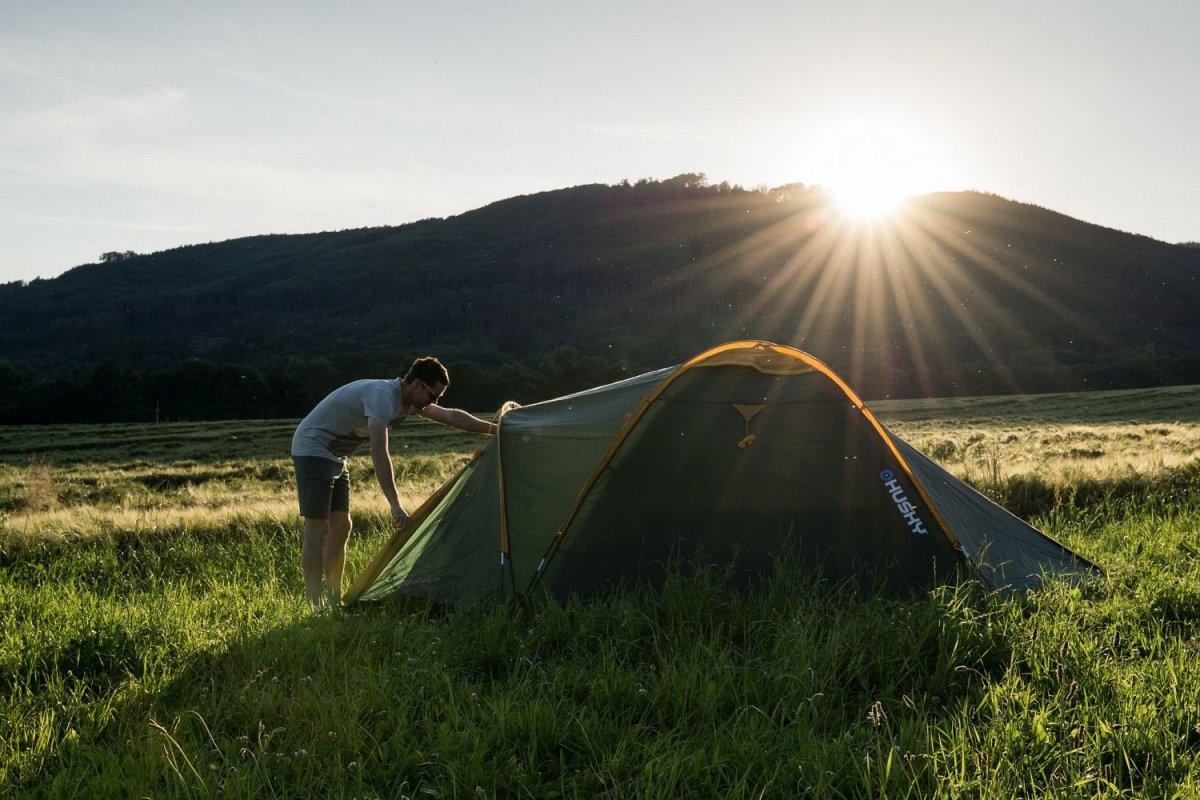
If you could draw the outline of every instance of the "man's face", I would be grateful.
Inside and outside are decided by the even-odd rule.
[[[424,381],[418,380],[417,382],[423,393],[419,398],[425,402],[415,404],[418,411],[422,410],[427,406],[431,404],[436,404],[447,387],[445,384],[435,383],[432,386]]]

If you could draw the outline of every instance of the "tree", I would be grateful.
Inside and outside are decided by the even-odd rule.
[[[15,365],[6,360],[0,360],[0,421],[9,418],[11,413],[24,393],[34,385],[35,376],[32,370],[22,365]]]
[[[142,398],[142,380],[139,374],[125,365],[110,360],[101,363],[94,369],[82,388],[78,401],[77,417],[80,421],[91,422],[135,421],[148,419]]]
[[[663,186],[687,188],[707,188],[709,184],[705,173],[683,173],[663,181]]]

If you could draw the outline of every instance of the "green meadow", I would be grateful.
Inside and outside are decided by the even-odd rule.
[[[443,609],[400,599],[313,617],[304,604],[299,565],[300,521],[294,509],[288,448],[294,421],[0,428],[0,797],[610,798],[753,797],[871,798],[1198,797],[1200,782],[1200,386],[1119,392],[871,403],[889,428],[992,497],[1105,569],[1107,577],[1082,586],[1052,584],[1023,598],[989,594],[967,582],[914,598],[890,598],[784,571],[754,594],[732,594],[717,572],[670,580],[663,594],[517,609],[487,605]],[[408,422],[392,442],[402,494],[412,507],[455,472],[483,440],[423,422]],[[388,516],[365,455],[352,460],[356,524],[347,575],[357,575],[388,535]]]

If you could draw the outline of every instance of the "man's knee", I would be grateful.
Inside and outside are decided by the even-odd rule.
[[[343,541],[348,539],[352,528],[352,521],[350,515],[344,512],[332,512],[328,521],[328,526],[329,532],[332,538]]]

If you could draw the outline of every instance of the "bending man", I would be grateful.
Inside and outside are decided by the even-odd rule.
[[[352,525],[349,509],[350,490],[346,459],[364,442],[369,442],[376,478],[390,506],[393,523],[398,530],[407,524],[409,515],[399,501],[389,450],[389,430],[411,413],[469,432],[493,434],[496,426],[461,410],[440,407],[437,402],[450,383],[447,370],[436,358],[428,357],[415,360],[403,379],[367,379],[354,381],[331,392],[302,420],[294,434],[291,451],[296,470],[300,512],[306,521],[301,558],[308,599],[315,613],[327,606],[322,597],[323,583],[331,606],[340,604],[346,552]]]

